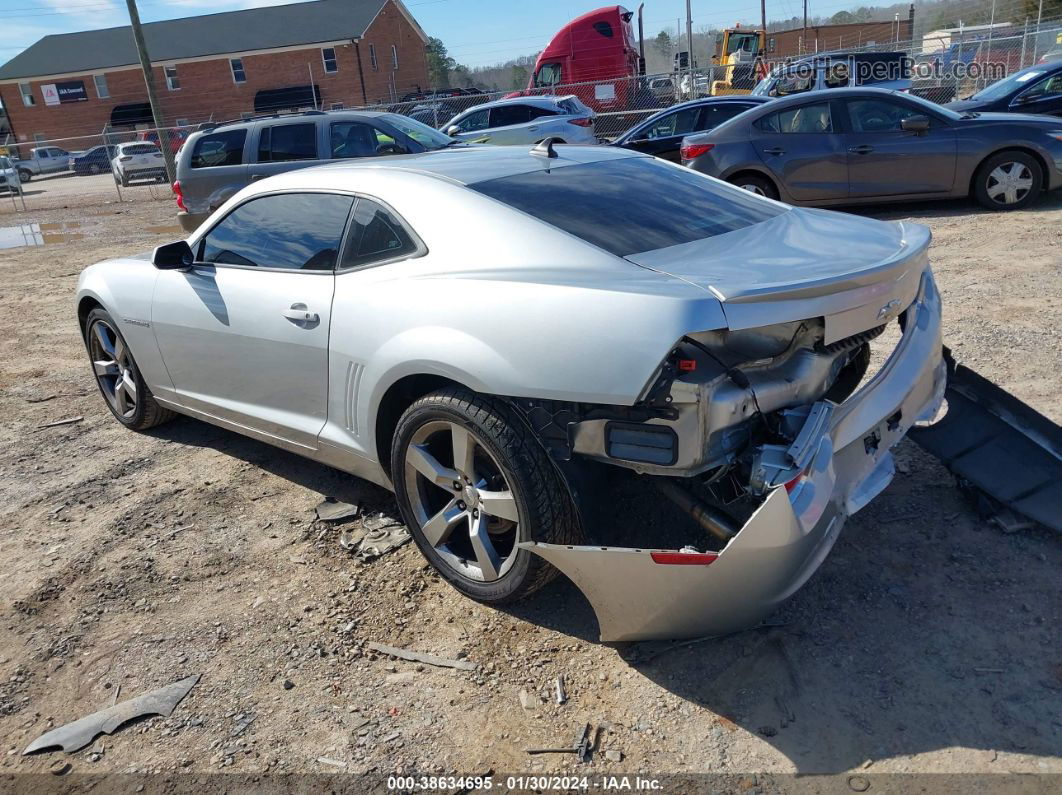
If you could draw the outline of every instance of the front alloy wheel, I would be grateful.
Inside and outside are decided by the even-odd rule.
[[[557,572],[543,560],[519,544],[526,541],[566,544],[580,543],[579,522],[569,490],[538,439],[508,402],[455,387],[436,391],[417,400],[403,412],[391,441],[391,475],[402,516],[423,555],[445,580],[467,596],[489,603],[513,602],[545,584]]]
[[[158,403],[143,379],[127,344],[112,317],[103,308],[95,308],[87,315],[83,329],[87,349],[97,385],[111,412],[123,425],[134,430],[145,430],[166,421],[174,416],[174,412]]]

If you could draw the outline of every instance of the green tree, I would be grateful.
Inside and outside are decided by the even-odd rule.
[[[653,46],[660,55],[665,56],[669,56],[672,54],[673,46],[672,38],[667,31],[661,30],[653,40]]]
[[[449,80],[450,72],[457,67],[455,60],[448,55],[446,47],[441,40],[435,37],[430,37],[426,46],[427,62],[430,86],[434,88],[445,88],[450,86]]]
[[[1043,0],[1043,5],[1042,20],[1053,20],[1062,17],[1062,0]],[[1040,5],[1039,0],[1025,0],[1024,5],[1024,14],[1034,23],[1038,16]]]
[[[856,21],[854,15],[848,11],[843,10],[834,14],[829,20],[831,24],[842,24],[851,23]]]
[[[524,66],[520,65],[513,65],[511,68],[511,83],[510,87],[514,89],[521,89],[526,87],[528,83],[529,75],[528,69]]]

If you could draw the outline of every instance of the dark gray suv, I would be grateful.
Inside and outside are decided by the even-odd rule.
[[[279,173],[341,159],[417,153],[445,148],[458,142],[443,133],[408,117],[393,113],[350,111],[307,111],[300,113],[249,119],[209,126],[189,136],[177,155],[175,191],[179,210],[178,217],[184,231],[192,232],[216,209],[250,182]]]

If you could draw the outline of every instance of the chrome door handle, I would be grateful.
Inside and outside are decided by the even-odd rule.
[[[319,314],[308,311],[305,304],[298,303],[292,305],[290,309],[285,310],[281,313],[283,317],[292,322],[298,324],[316,324],[320,322]]]
[[[532,126],[527,129],[530,131],[537,131],[538,127],[537,124],[536,126]]]
[[[778,147],[774,147],[763,150],[764,154],[773,155],[779,155],[784,154],[785,150]]]
[[[870,153],[874,151],[874,147],[869,145],[864,144],[852,147],[849,147],[848,151],[852,153],[861,154],[866,154]]]

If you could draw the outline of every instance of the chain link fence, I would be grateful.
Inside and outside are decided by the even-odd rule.
[[[0,214],[85,204],[134,201],[174,201],[158,148],[161,137],[157,128],[111,130],[60,139],[0,143],[0,166]],[[407,97],[402,101],[346,109],[397,112],[446,132],[451,120],[472,107],[504,97],[539,94],[573,95],[595,112],[594,132],[601,141],[610,140],[652,114],[681,102],[711,95],[750,92],[765,67],[749,62],[731,66],[719,65],[644,76],[510,91],[482,92],[475,89],[449,89]],[[902,53],[910,79],[910,93],[940,103],[963,99],[1013,72],[1036,63],[1062,47],[1062,19],[1030,27],[972,34],[961,31],[915,41],[882,43],[844,50],[844,54]],[[175,154],[190,134],[204,125],[222,122],[211,117],[164,128],[165,138]],[[784,68],[786,61],[780,58],[763,66],[776,70]],[[798,81],[786,89],[803,90]],[[290,108],[293,112],[318,108]]]

